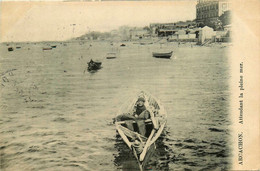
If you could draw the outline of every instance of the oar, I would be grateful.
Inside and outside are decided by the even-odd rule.
[[[141,160],[139,161],[143,161],[146,153],[147,151],[147,149],[150,145],[149,141],[150,141],[153,136],[155,132],[155,129],[153,129],[148,139],[142,152],[139,159]]]
[[[155,129],[158,129],[158,123],[154,116],[154,115],[153,111],[149,108],[146,109],[149,111],[153,125]]]

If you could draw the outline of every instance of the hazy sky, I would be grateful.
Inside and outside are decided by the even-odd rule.
[[[190,20],[195,19],[195,9],[196,1],[188,0],[190,1],[177,1],[154,2],[149,1],[135,2],[73,2],[2,2],[0,8],[1,14],[1,41],[31,41],[54,40],[64,40],[81,35],[89,31],[109,31],[123,25],[136,26],[144,26],[154,22],[173,22],[183,20]]]

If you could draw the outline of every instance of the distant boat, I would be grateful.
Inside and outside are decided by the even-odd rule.
[[[50,47],[52,48],[56,48],[56,45],[52,46]]]
[[[43,48],[43,52],[45,50],[51,50],[53,49],[49,47],[47,48]]]
[[[10,47],[9,46],[8,51],[13,51],[13,49],[14,48]]]
[[[171,57],[173,53],[173,51],[169,52],[154,52],[152,53],[153,57],[160,58],[171,58]]]
[[[88,61],[88,71],[97,70],[101,68],[101,66],[102,62],[97,61],[93,61],[92,58],[89,63]]]
[[[140,45],[144,45],[153,44],[153,42],[140,42]]]
[[[116,58],[116,53],[114,52],[110,52],[109,54],[108,52],[106,58],[108,59],[112,59]]]
[[[119,45],[122,47],[127,46],[124,44]]]

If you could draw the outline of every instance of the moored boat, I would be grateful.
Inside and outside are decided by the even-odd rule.
[[[142,171],[147,163],[149,162],[150,158],[154,151],[155,151],[156,147],[155,143],[161,134],[165,126],[166,122],[167,114],[163,107],[159,101],[149,94],[141,91],[131,102],[124,106],[122,108],[118,113],[115,122],[116,128],[119,134],[130,149],[133,153],[139,165],[140,170]],[[146,110],[149,111],[150,118],[145,120],[124,120],[118,118],[122,113],[126,113],[133,116],[133,112],[136,106],[137,101],[140,97],[145,99]],[[143,135],[138,127],[140,122],[144,123],[146,130]],[[129,124],[133,124],[133,128],[129,128]]]
[[[153,44],[153,42],[140,42],[140,45],[148,45]]]
[[[116,53],[114,52],[111,52],[107,53],[106,59],[107,58],[108,59],[112,59],[116,58]]]
[[[8,47],[8,51],[13,51],[14,50],[13,47]]]
[[[173,51],[169,52],[154,52],[152,53],[153,57],[160,58],[171,58],[171,57],[173,53]]]
[[[48,50],[52,50],[52,48],[50,47],[46,47],[48,48],[42,48],[43,51]]]
[[[97,61],[93,61],[92,58],[89,63],[88,61],[88,71],[97,70],[101,68],[101,66],[102,62]]]

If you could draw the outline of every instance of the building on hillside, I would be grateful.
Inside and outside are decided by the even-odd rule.
[[[161,37],[165,37],[173,35],[180,30],[185,30],[189,28],[194,28],[196,25],[195,21],[191,21],[187,20],[189,21],[181,21],[174,23],[154,23],[150,24],[150,27],[152,31],[152,35],[155,35]]]
[[[142,28],[134,28],[130,30],[129,29],[130,35],[130,39],[132,40],[136,40],[141,39],[146,37],[150,37],[149,32],[148,34],[147,30],[145,30]]]
[[[229,1],[227,0],[199,0],[197,1],[196,10],[196,20],[197,24],[205,22],[207,20],[214,20],[221,16],[226,11],[230,10],[231,6]]]
[[[196,22],[194,21],[188,20],[186,21],[180,21],[173,23],[152,23],[150,24],[150,28],[162,28],[170,30],[170,29],[183,28],[187,28],[192,26],[196,26]]]

